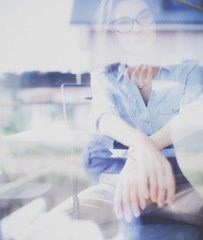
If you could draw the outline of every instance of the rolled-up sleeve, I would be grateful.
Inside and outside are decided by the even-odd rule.
[[[115,95],[113,84],[109,78],[110,77],[107,73],[103,72],[100,70],[96,70],[91,73],[91,79],[92,101],[92,107],[89,120],[89,126],[91,130],[95,132],[99,132],[99,122],[102,116],[107,113],[111,113],[117,115],[119,115],[116,107],[114,93]]]

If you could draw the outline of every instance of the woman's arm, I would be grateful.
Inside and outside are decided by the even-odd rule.
[[[132,216],[130,210],[130,205],[132,206],[134,215],[139,217],[139,205],[143,210],[146,206],[146,199],[150,198],[154,202],[156,202],[161,208],[165,201],[172,202],[175,194],[175,184],[174,177],[171,166],[167,159],[162,155],[150,138],[138,130],[136,130],[119,117],[109,113],[107,113],[100,118],[99,125],[99,129],[101,133],[111,137],[125,145],[130,147],[129,157],[120,175],[120,178],[117,187],[115,197],[115,208],[118,218],[121,218],[123,214],[127,221],[130,221]]]
[[[167,123],[167,124],[155,133],[150,136],[150,137],[157,147],[160,150],[191,134],[195,132],[203,129],[202,122],[202,115],[203,117],[202,108],[202,104],[203,78],[202,80],[203,72],[203,68],[199,66],[195,63],[190,63],[186,65],[189,70],[185,86],[184,94],[181,101],[181,112]],[[142,65],[135,67],[128,67],[129,76],[132,82],[137,86],[141,85],[144,87],[140,91],[143,97],[143,99],[150,94],[148,85],[150,85],[158,73],[159,67],[152,66],[146,65]],[[190,70],[192,66],[192,71]]]
[[[150,137],[157,147],[160,150],[172,144],[174,144],[178,141],[196,132],[203,130],[203,110],[202,106],[203,102],[203,94],[201,94],[197,99],[187,105],[181,112],[173,118],[162,128],[158,131],[152,135]]]
[[[171,135],[171,124],[172,120],[170,120],[167,124],[155,133],[150,136],[150,139],[153,141],[157,148],[158,149],[160,150],[172,144],[173,144],[172,138]]]
[[[100,133],[108,136],[129,147],[138,145],[139,143],[143,141],[145,136],[143,133],[136,129],[132,127],[122,119],[120,117],[110,113],[106,113],[100,118],[99,125],[99,129]]]

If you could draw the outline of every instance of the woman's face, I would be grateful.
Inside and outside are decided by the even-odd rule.
[[[116,35],[120,44],[127,52],[132,53],[139,53],[143,51],[149,50],[154,44],[156,39],[156,31],[155,24],[153,20],[153,17],[148,6],[144,0],[127,0],[119,3],[116,7],[114,13],[114,29],[117,29]]]

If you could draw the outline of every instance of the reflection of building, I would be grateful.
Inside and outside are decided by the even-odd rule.
[[[4,87],[13,89],[20,88],[51,87],[59,87],[64,83],[68,84],[72,86],[77,85],[88,86],[90,83],[90,73],[75,74],[68,72],[69,73],[55,72],[46,72],[32,71],[30,72],[25,72],[19,75],[18,74],[10,73],[5,73],[0,79],[1,82]]]
[[[187,0],[187,3],[199,6],[200,9],[185,5],[176,0],[154,0],[156,6],[155,13],[155,19],[157,24],[158,40],[158,51],[162,57],[161,62],[165,64],[178,62],[184,58],[193,57],[200,59],[200,62],[203,63],[203,58],[202,54],[203,50],[203,15],[202,13],[203,1],[199,0]],[[118,52],[115,47],[115,43],[113,40],[111,31],[109,33],[107,39],[104,45],[107,50],[106,52],[97,46],[96,36],[96,32],[92,24],[94,20],[94,17],[100,2],[100,0],[90,0],[86,1],[80,0],[74,0],[71,22],[72,25],[77,26],[80,30],[81,38],[81,48],[90,51],[91,68],[95,68],[99,65],[117,61],[119,59]]]

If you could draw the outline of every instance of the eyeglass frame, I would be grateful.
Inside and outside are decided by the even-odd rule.
[[[151,22],[149,23],[151,24],[146,25],[142,25],[138,20],[138,19],[144,12],[148,12],[152,14],[150,10],[147,7],[146,9],[142,9],[144,10],[140,12],[136,17],[136,18],[133,19],[129,17],[124,17],[126,16],[119,18],[115,19],[110,22],[111,23],[109,24],[114,26],[114,30],[117,32],[121,33],[122,34],[126,34],[132,31],[133,26],[135,22],[139,25],[145,27],[147,27],[153,24],[154,22],[154,16]],[[124,32],[123,32],[116,30],[115,26],[114,25],[116,21],[120,20],[123,19],[130,20],[131,24],[131,26],[129,30],[130,31]]]

